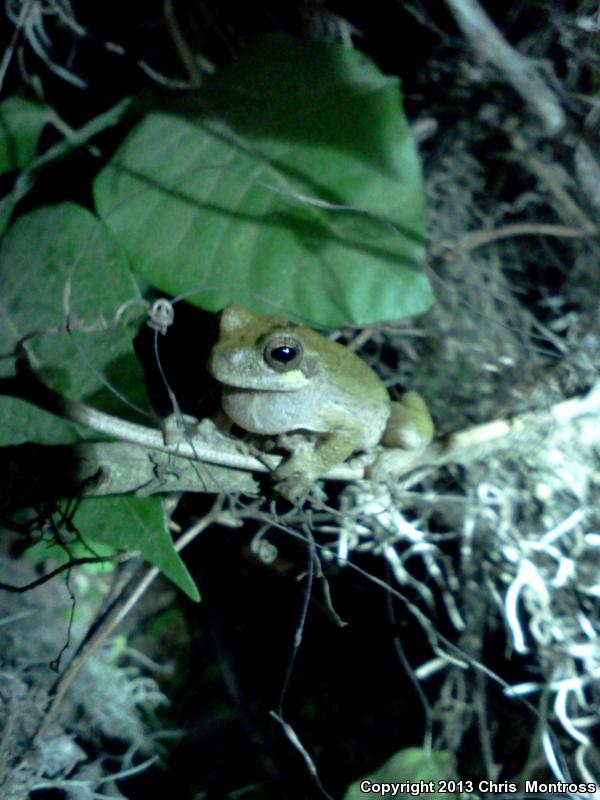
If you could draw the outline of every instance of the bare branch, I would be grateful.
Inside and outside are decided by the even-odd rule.
[[[535,61],[524,56],[506,42],[488,15],[476,0],[445,0],[460,28],[472,47],[482,59],[494,65],[503,75],[505,79],[531,108],[539,118],[548,134],[555,137],[565,126],[565,116],[558,98],[541,77],[538,66]]]

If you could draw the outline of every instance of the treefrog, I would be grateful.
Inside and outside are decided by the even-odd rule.
[[[381,379],[360,357],[346,347],[313,330],[277,316],[257,316],[241,305],[230,305],[222,311],[219,340],[209,355],[208,370],[222,385],[222,408],[228,418],[246,431],[268,435],[279,434],[278,444],[292,453],[273,473],[275,480],[294,479],[306,486],[354,453],[373,450],[380,444],[414,451],[423,448],[433,437],[433,424],[425,403],[417,393],[408,391],[399,402],[392,402]]]

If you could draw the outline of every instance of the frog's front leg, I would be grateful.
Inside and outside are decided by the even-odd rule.
[[[332,467],[346,460],[357,448],[362,436],[362,428],[358,425],[347,425],[344,429],[325,434],[286,434],[279,437],[278,442],[280,446],[291,451],[291,455],[273,472],[273,477],[277,480],[287,479],[292,476],[297,476],[304,484],[308,485],[324,474]]]

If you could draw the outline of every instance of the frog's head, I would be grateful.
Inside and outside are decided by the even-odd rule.
[[[308,385],[312,377],[316,375],[320,366],[320,356],[314,345],[315,333],[283,318],[272,316],[263,317],[257,316],[241,305],[230,305],[224,309],[221,316],[219,340],[209,355],[208,368],[211,374],[223,384],[238,388],[262,391],[297,391]]]

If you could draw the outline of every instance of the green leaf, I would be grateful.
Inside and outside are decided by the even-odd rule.
[[[0,245],[0,280],[3,290],[0,300],[0,337],[5,353],[27,334],[36,334],[27,340],[33,365],[44,380],[55,389],[107,411],[113,411],[116,390],[129,397],[143,392],[144,380],[132,347],[132,332],[123,325],[114,325],[115,314],[124,302],[137,299],[139,292],[123,255],[113,243],[103,224],[85,209],[67,203],[52,207],[43,208],[18,220],[10,229]],[[74,522],[84,540],[103,542],[118,550],[138,550],[193,599],[198,599],[198,590],[173,545],[160,499],[130,497],[85,498],[78,507]],[[69,443],[82,438],[73,426],[25,402],[8,397],[0,397],[0,411],[12,423],[2,429],[0,444],[5,445],[33,441],[49,444]],[[1,362],[4,376],[12,373],[10,358]],[[70,328],[80,329],[70,333],[63,330],[68,317]]]
[[[133,415],[127,406],[117,400],[115,394],[134,399],[136,403],[145,405],[143,377],[132,344],[133,331],[122,325],[114,325],[115,313],[125,301],[139,299],[139,292],[125,258],[111,240],[103,224],[88,211],[73,204],[64,204],[40,209],[18,220],[9,230],[0,245],[0,281],[3,290],[0,299],[0,339],[5,353],[27,334],[34,334],[26,344],[32,355],[32,363],[46,383],[56,390],[77,399],[83,399],[108,412],[113,412],[117,404],[122,415]],[[16,415],[11,421],[10,444],[30,439],[34,428],[40,443],[56,443],[53,428],[46,424],[47,416],[38,416],[39,425],[30,418],[39,412],[35,411]],[[5,376],[13,372],[11,359],[3,359],[0,369]],[[72,332],[65,331],[67,319]]]
[[[199,601],[200,597],[196,586],[187,568],[174,548],[172,538],[168,530],[163,504],[159,498],[141,497],[110,497],[85,499],[78,508],[73,521],[84,541],[99,541],[110,545],[118,551],[139,550],[145,559],[156,566],[194,601]]]
[[[449,773],[450,753],[438,750],[428,751],[421,748],[412,747],[401,750],[394,755],[372,774],[353,783],[347,791],[343,800],[361,800],[368,794],[361,787],[362,781],[368,781],[370,790],[372,784],[383,784],[387,786],[394,784],[411,783],[416,792],[417,784],[423,790],[415,794],[406,785],[404,790],[394,793],[391,788],[384,792],[380,789],[376,794],[377,797],[393,797],[405,800],[412,798],[429,798],[429,800],[456,800],[457,794],[437,791],[438,781],[448,779]],[[429,786],[422,785],[421,780]]]
[[[25,167],[33,160],[41,132],[49,117],[49,109],[42,105],[13,95],[0,103],[0,174]]]
[[[50,445],[63,444],[73,444],[85,438],[75,425],[57,417],[23,400],[6,396],[0,396],[0,419],[5,420],[10,420],[10,425],[6,424],[0,426],[0,447],[12,445],[18,445],[28,442],[32,442]]]
[[[78,506],[72,522],[77,532],[77,538],[68,537],[68,555],[63,544],[54,543],[46,537],[27,549],[26,556],[30,562],[36,564],[49,558],[56,564],[65,564],[72,558],[81,558],[95,555],[108,558],[116,552],[139,551],[145,559],[156,566],[194,601],[200,600],[197,588],[184,563],[175,549],[169,532],[162,502],[156,497],[140,498],[132,497],[85,498]],[[87,571],[102,571],[113,568],[110,561],[98,564],[81,566]]]
[[[130,98],[126,98],[90,120],[80,128],[75,130],[71,129],[58,119],[51,109],[11,97],[4,105],[0,105],[0,160],[8,170],[21,167],[10,192],[0,199],[0,235],[6,229],[13,212],[17,205],[27,194],[35,184],[38,177],[48,166],[65,157],[73,150],[86,144],[93,137],[108,127],[117,123],[136,103]],[[35,156],[39,134],[46,121],[51,121],[55,128],[63,137],[39,155]],[[3,120],[2,108],[6,109]]]
[[[363,324],[424,312],[432,302],[431,287],[421,268],[424,246],[424,201],[418,157],[403,111],[398,79],[384,75],[362,54],[336,44],[308,43],[280,35],[265,37],[208,85],[208,89],[183,109],[150,114],[133,132],[94,183],[98,211],[126,250],[134,267],[159,289],[175,295],[191,291],[190,301],[214,311],[235,300],[259,312],[281,311],[298,315],[317,325]]]
[[[10,218],[19,200],[29,189],[33,181],[28,173],[30,165],[34,162],[38,143],[41,132],[50,117],[50,110],[42,105],[14,96],[0,103],[0,175],[11,171],[22,170],[15,181],[13,187],[4,197],[0,198],[0,235],[7,229]]]

